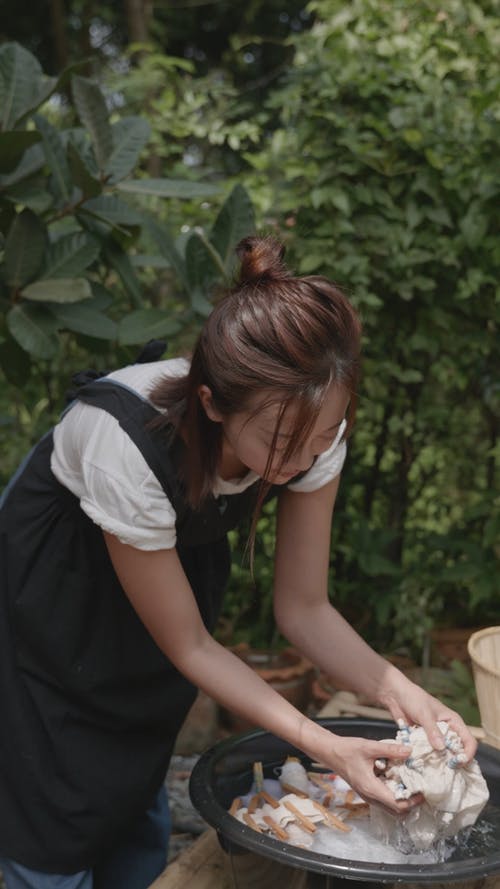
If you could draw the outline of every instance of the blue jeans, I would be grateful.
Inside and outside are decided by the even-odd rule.
[[[115,847],[108,857],[91,870],[68,875],[49,874],[29,869],[10,859],[0,859],[0,866],[7,889],[147,889],[166,867],[168,842],[170,831],[170,818],[166,790],[162,788],[153,807],[146,812],[136,823],[120,844]]]

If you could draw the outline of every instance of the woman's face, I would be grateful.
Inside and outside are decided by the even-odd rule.
[[[273,393],[260,393],[246,411],[223,418],[212,406],[210,390],[202,387],[207,393],[200,392],[200,397],[208,416],[223,426],[223,442],[219,473],[222,478],[229,479],[244,475],[248,470],[252,470],[262,477],[265,475],[280,408],[279,402],[269,403]],[[284,484],[297,474],[310,468],[315,458],[328,449],[336,437],[346,412],[349,399],[346,390],[333,384],[329,390],[309,435],[304,443],[283,463],[284,453],[289,445],[294,422],[293,405],[286,411],[280,424],[273,460],[267,474],[267,481],[278,484]]]

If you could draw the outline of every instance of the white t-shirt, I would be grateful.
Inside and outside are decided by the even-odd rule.
[[[175,511],[158,481],[136,446],[114,417],[103,409],[77,401],[55,427],[51,467],[56,478],[78,498],[82,509],[101,528],[117,537],[124,543],[142,550],[154,550],[176,547]],[[131,365],[109,374],[109,378],[125,385],[146,399],[155,384],[163,377],[186,374],[188,364],[185,359],[171,359],[147,364]],[[329,449],[318,457],[311,469],[298,481],[286,486],[293,490],[307,492],[320,488],[339,474],[345,460],[346,446],[342,438],[345,428],[344,420],[336,437]],[[243,478],[229,481],[217,478],[213,492],[214,496],[239,493],[257,480],[258,476],[250,470]]]

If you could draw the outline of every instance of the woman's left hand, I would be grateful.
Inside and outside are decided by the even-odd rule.
[[[388,709],[396,722],[401,719],[408,725],[415,724],[423,727],[431,744],[435,749],[440,750],[445,748],[443,736],[437,724],[441,721],[446,722],[459,736],[463,744],[464,752],[468,762],[474,758],[477,747],[477,743],[460,715],[431,695],[419,686],[407,680],[400,689],[392,690],[382,696],[381,700]]]

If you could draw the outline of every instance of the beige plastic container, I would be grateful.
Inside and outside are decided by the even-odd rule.
[[[482,725],[485,733],[485,741],[490,744],[500,749],[500,626],[495,626],[478,631],[471,635],[468,642],[468,651],[471,659]]]

